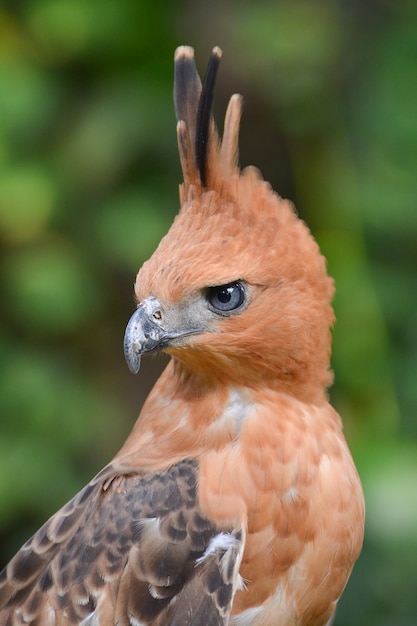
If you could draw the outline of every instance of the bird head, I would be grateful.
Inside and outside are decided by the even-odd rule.
[[[138,372],[141,354],[163,350],[172,355],[176,367],[185,375],[199,378],[207,384],[264,385],[291,393],[312,397],[324,392],[331,380],[329,369],[331,341],[333,281],[327,276],[325,260],[305,223],[298,218],[291,203],[279,197],[253,166],[240,171],[238,164],[238,136],[242,104],[241,96],[234,94],[229,101],[221,142],[212,115],[212,104],[216,74],[222,53],[218,47],[213,49],[203,84],[196,70],[192,48],[183,46],[176,50],[174,93],[179,151],[184,181],[180,187],[181,208],[170,230],[137,275],[135,290],[138,306],[127,327],[125,337],[125,355],[131,371]]]

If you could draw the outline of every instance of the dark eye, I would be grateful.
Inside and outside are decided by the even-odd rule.
[[[227,313],[235,310],[241,307],[245,300],[245,291],[241,283],[237,282],[227,284],[214,287],[209,287],[207,290],[207,299],[212,308],[216,311],[223,313]]]

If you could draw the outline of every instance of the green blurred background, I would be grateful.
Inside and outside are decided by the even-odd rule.
[[[180,180],[172,99],[173,52],[178,44],[194,45],[199,69],[203,71],[213,44],[224,48],[216,102],[217,119],[221,121],[227,100],[233,91],[243,93],[245,101],[241,138],[241,165],[256,164],[281,195],[293,199],[321,245],[337,285],[333,364],[337,378],[330,396],[344,419],[347,436],[363,480],[367,503],[367,533],[363,552],[340,603],[336,626],[409,626],[417,624],[417,4],[412,0],[324,0],[151,2],[142,0],[13,0],[0,2],[0,498],[0,566],[30,534],[113,456],[127,434],[165,359],[145,360],[139,377],[132,377],[123,361],[122,342],[125,325],[134,307],[132,286],[136,271],[167,230],[178,207],[177,186]]]

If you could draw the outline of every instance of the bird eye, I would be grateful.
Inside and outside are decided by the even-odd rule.
[[[226,314],[240,308],[244,302],[246,294],[241,282],[234,282],[227,284],[208,288],[206,296],[209,303],[214,311]]]

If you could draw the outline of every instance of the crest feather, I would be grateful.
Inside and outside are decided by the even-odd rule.
[[[193,48],[186,46],[182,46],[176,49],[174,61],[175,68],[174,91],[174,99],[177,122],[177,134],[180,159],[185,186],[194,185],[209,189],[220,186],[236,171],[238,160],[238,138],[242,104],[242,97],[236,94],[232,96],[228,106],[225,120],[223,141],[221,145],[212,113],[212,107],[216,77],[222,54],[221,48],[213,48],[205,76],[202,84],[195,65]]]

